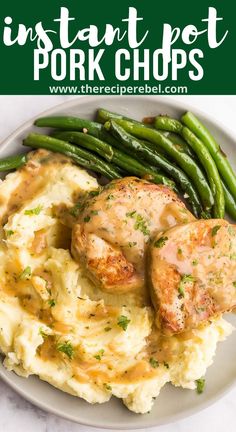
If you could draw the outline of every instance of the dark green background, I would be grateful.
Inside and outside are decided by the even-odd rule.
[[[235,72],[236,66],[235,54],[236,50],[236,4],[231,0],[216,0],[212,1],[202,0],[193,1],[189,0],[150,1],[146,0],[89,1],[73,0],[41,0],[37,1],[21,0],[2,0],[0,8],[0,56],[1,60],[0,75],[0,94],[49,94],[49,86],[79,85],[87,83],[66,80],[62,81],[53,81],[50,75],[50,69],[41,71],[41,81],[33,81],[33,50],[36,44],[28,42],[25,46],[20,47],[16,45],[9,47],[4,46],[2,39],[4,20],[5,16],[11,16],[16,24],[22,23],[28,26],[34,26],[37,22],[42,21],[45,28],[58,29],[58,23],[54,23],[53,19],[59,17],[59,10],[62,5],[70,8],[70,15],[76,17],[76,21],[71,26],[72,32],[71,36],[75,35],[76,31],[92,24],[99,26],[102,36],[105,23],[110,23],[116,26],[121,26],[121,19],[128,16],[128,7],[133,6],[137,8],[140,16],[144,17],[144,23],[139,27],[143,29],[142,35],[149,28],[149,34],[141,48],[148,48],[152,51],[161,47],[163,26],[164,21],[174,26],[183,27],[188,24],[194,24],[200,29],[204,28],[205,24],[201,23],[201,19],[208,16],[208,7],[212,6],[216,7],[220,16],[224,17],[224,23],[219,25],[219,34],[221,38],[227,28],[230,32],[223,44],[218,48],[213,50],[208,47],[206,34],[200,37],[195,44],[188,47],[179,42],[173,47],[187,49],[198,48],[204,50],[204,59],[200,59],[205,71],[202,81],[191,81],[188,76],[188,67],[179,73],[179,80],[174,82],[169,79],[163,82],[163,85],[188,85],[188,94],[236,94],[236,76]],[[114,52],[120,48],[127,48],[126,42],[107,47],[101,66],[107,80],[103,82],[95,81],[87,84],[115,85],[117,81],[114,72]],[[119,83],[123,85],[143,85],[144,81],[134,82],[130,80]],[[72,48],[81,48],[85,51],[90,47],[84,42],[79,42]],[[148,85],[158,85],[157,81],[150,79]],[[123,22],[124,30],[127,26]]]

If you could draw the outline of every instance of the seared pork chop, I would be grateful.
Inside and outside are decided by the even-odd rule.
[[[236,305],[236,226],[220,219],[202,220],[175,227],[157,235],[149,248],[150,260],[148,268],[150,279],[150,285],[154,307],[156,308],[157,324],[166,333],[178,333],[188,329],[194,328],[221,313],[232,310]]]

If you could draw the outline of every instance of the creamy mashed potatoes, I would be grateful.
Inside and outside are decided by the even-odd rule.
[[[73,259],[70,253],[70,229],[61,225],[54,210],[57,205],[73,205],[79,193],[96,189],[98,185],[96,180],[83,170],[73,165],[65,157],[40,150],[32,154],[31,159],[24,168],[7,176],[0,186],[0,216],[1,220],[0,265],[0,348],[5,357],[4,362],[5,367],[24,377],[34,374],[58,388],[92,403],[108,401],[112,395],[122,399],[128,408],[137,413],[146,413],[151,409],[154,399],[166,382],[194,390],[196,380],[204,375],[208,366],[212,363],[218,341],[224,340],[232,331],[232,326],[220,317],[202,328],[173,337],[162,337],[154,327],[153,311],[149,304],[143,304],[143,299],[135,298],[134,294],[115,296],[103,293],[88,280],[81,267]]]

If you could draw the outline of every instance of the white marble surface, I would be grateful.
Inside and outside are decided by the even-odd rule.
[[[0,380],[0,432],[78,432],[95,432],[100,430],[78,425],[46,413],[27,402],[19,396],[4,383]],[[230,432],[236,432],[236,388],[226,396],[208,409],[201,412],[194,416],[170,425],[152,429],[148,429],[152,432],[156,431],[161,432],[204,432],[208,431],[217,432],[225,431]],[[72,98],[65,96],[0,96],[0,142],[15,129],[25,121],[38,114],[44,110]],[[236,136],[236,96],[210,96],[179,96],[174,98],[186,102],[209,113],[219,120],[223,120],[226,126],[234,131]]]

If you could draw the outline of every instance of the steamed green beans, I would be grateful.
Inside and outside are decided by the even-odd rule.
[[[174,158],[177,163],[193,182],[198,192],[202,202],[204,210],[210,210],[214,203],[214,199],[210,188],[203,173],[195,161],[191,157],[184,153],[178,151],[175,146],[171,141],[158,131],[153,129],[147,128],[143,125],[138,124],[123,120],[115,120],[121,126],[129,133],[140,139],[144,139],[149,141],[163,148],[170,157]]]
[[[236,176],[227,158],[214,138],[207,129],[191,112],[186,112],[182,117],[182,121],[204,144],[208,149],[211,154],[222,177],[226,185],[230,191],[236,201]]]
[[[186,141],[191,147],[194,150],[206,172],[207,176],[214,198],[214,205],[213,210],[215,218],[224,218],[225,212],[225,207],[224,194],[222,184],[219,173],[216,166],[214,161],[211,156],[208,150],[202,142],[202,141],[197,138],[187,127],[183,127],[181,134]]]
[[[98,123],[89,120],[76,117],[66,116],[59,116],[55,117],[43,117],[36,120],[34,124],[39,127],[49,127],[67,130],[76,130],[81,131],[86,130],[90,134],[94,136],[98,137],[100,131],[102,127],[102,125]]]
[[[121,144],[124,150],[139,157],[143,157],[146,161],[153,165],[161,168],[179,183],[180,186],[184,193],[186,193],[189,201],[193,208],[194,213],[196,217],[200,216],[202,210],[200,202],[197,193],[194,189],[191,183],[187,177],[182,170],[170,163],[169,161],[149,147],[145,142],[141,142],[127,132],[120,126],[114,121],[105,123],[105,127],[109,129]]]
[[[113,157],[114,152],[112,147],[108,144],[104,142],[97,138],[87,134],[75,131],[58,131],[53,133],[53,137],[54,137],[63,141],[67,141],[68,142],[77,144],[90,150],[101,154],[103,158],[107,160],[107,161],[111,161]]]
[[[6,171],[19,168],[20,167],[26,163],[27,159],[27,155],[23,154],[21,155],[11,156],[0,160],[0,171]]]
[[[148,175],[152,177],[154,183],[160,183],[168,185],[172,188],[176,185],[170,180],[162,174],[160,174],[155,171],[150,167],[145,164],[142,164],[133,158],[115,148],[112,149],[112,156],[110,150],[110,145],[94,137],[88,137],[87,134],[81,134],[77,132],[70,132],[56,132],[54,135],[56,138],[70,142],[81,146],[85,148],[93,151],[97,153],[101,156],[105,158],[109,155],[109,161],[110,161],[120,168],[124,170],[128,173],[139,176],[143,176]]]

